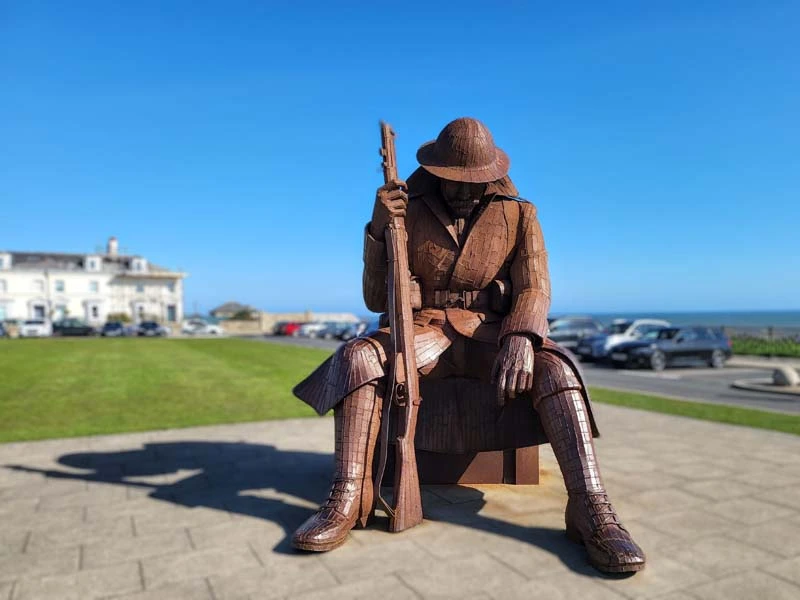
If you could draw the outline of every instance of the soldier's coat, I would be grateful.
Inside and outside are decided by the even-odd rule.
[[[508,178],[489,188],[460,245],[456,228],[440,194],[437,179],[419,168],[408,180],[409,201],[406,218],[410,270],[421,288],[422,308],[415,312],[415,346],[423,393],[416,441],[419,448],[443,451],[485,450],[545,442],[529,396],[508,401],[515,416],[507,419],[506,434],[466,437],[455,432],[448,438],[426,424],[463,422],[463,410],[484,414],[477,427],[489,428],[500,414],[488,381],[492,366],[485,360],[469,374],[475,381],[473,397],[470,402],[435,397],[442,394],[424,376],[437,373],[437,362],[459,335],[469,341],[469,347],[493,357],[507,334],[526,334],[533,339],[536,352],[533,395],[542,397],[563,389],[581,389],[586,400],[593,432],[597,433],[588,397],[578,368],[568,352],[546,339],[550,292],[547,254],[534,205],[513,196],[516,191]],[[387,328],[363,338],[357,338],[342,347],[293,390],[296,395],[323,415],[357,387],[385,376],[386,351],[391,340]],[[511,307],[505,314],[488,309],[436,308],[430,306],[433,290],[483,290],[495,280],[511,281]],[[366,307],[375,312],[385,312],[387,304],[387,263],[385,243],[374,238],[365,230],[363,288]],[[464,362],[463,357],[448,356],[449,361]],[[439,386],[443,393],[447,388],[446,380]]]

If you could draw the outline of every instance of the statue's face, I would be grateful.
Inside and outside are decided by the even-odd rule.
[[[467,218],[483,197],[487,188],[487,184],[480,183],[480,184],[454,181],[441,179],[441,192],[448,206],[453,214],[457,217]]]

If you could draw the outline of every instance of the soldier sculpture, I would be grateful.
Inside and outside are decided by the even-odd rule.
[[[548,440],[558,461],[568,493],[565,517],[567,536],[586,547],[591,564],[602,571],[620,573],[642,570],[646,557],[619,520],[602,483],[592,438],[597,432],[586,388],[571,355],[547,339],[550,286],[545,246],[534,205],[520,198],[508,175],[509,160],[480,121],[463,117],[448,124],[434,141],[426,143],[416,152],[420,167],[405,181],[393,180],[378,189],[371,221],[365,229],[363,291],[367,307],[374,312],[387,312],[387,227],[394,218],[405,216],[408,264],[414,285],[413,339],[417,369],[421,379],[459,377],[495,383],[498,402],[533,414],[536,432],[514,432],[515,441],[529,435],[537,444]],[[294,389],[295,394],[322,414],[333,408],[335,423],[335,474],[328,501],[293,534],[293,546],[304,551],[327,551],[344,543],[351,528],[365,525],[374,511],[373,465],[393,348],[388,327],[347,343]],[[440,410],[472,411],[470,401]],[[438,413],[437,423],[463,422]],[[439,430],[427,437],[449,435]],[[436,409],[427,396],[422,403]]]

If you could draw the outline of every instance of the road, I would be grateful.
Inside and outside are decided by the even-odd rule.
[[[618,369],[590,363],[581,363],[588,386],[593,386],[628,391],[634,391],[686,400],[739,406],[800,415],[800,397],[766,392],[741,390],[730,387],[733,381],[740,379],[763,378],[771,372],[769,364],[763,369],[744,367],[729,367],[718,369],[700,367],[692,368],[670,368],[660,373],[642,369]],[[274,336],[255,338],[261,341],[281,343],[334,350],[340,345],[340,341]]]

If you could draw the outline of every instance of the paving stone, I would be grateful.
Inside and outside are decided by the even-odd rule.
[[[418,600],[419,596],[394,575],[388,577],[371,579],[289,596],[289,600],[373,600],[377,598],[384,600]]]
[[[425,550],[424,545],[417,545],[411,540],[403,539],[399,535],[396,540],[380,545],[367,547],[363,546],[347,545],[334,552],[325,553],[321,558],[322,562],[332,571],[341,582],[345,583],[375,577],[379,577],[393,573],[399,570],[423,570],[428,567],[433,557]],[[384,561],[374,561],[375,556],[386,556],[392,559]]]
[[[617,498],[612,500],[616,509],[623,520],[633,520],[654,515],[682,511],[694,507],[701,507],[709,503],[705,500],[676,488],[668,488],[641,492],[622,498]]]
[[[796,513],[790,509],[752,498],[740,498],[718,503],[708,506],[707,510],[738,523],[751,525],[768,521],[779,518],[783,518],[791,516]]]
[[[184,529],[150,536],[111,538],[101,542],[88,544],[83,547],[83,568],[97,568],[124,562],[168,554],[173,554],[192,551],[189,537]]]
[[[787,486],[795,485],[800,483],[799,477],[780,470],[765,468],[762,462],[760,469],[755,469],[746,471],[734,476],[734,479],[765,489],[770,489]]]
[[[524,583],[525,578],[509,567],[488,554],[475,552],[481,546],[474,546],[471,555],[444,561],[434,561],[423,571],[402,571],[397,574],[406,584],[422,596],[458,597],[463,594],[482,592],[486,592],[493,596],[517,585]]]
[[[132,594],[127,594],[123,596],[114,596],[112,600],[220,600],[213,597],[207,581],[203,578],[168,585],[155,589]]]
[[[729,536],[762,549],[788,558],[800,555],[800,519],[793,521],[782,519],[750,526],[733,528],[728,532]]]
[[[780,559],[774,553],[765,551],[754,546],[728,537],[720,536],[713,536],[698,539],[694,541],[683,541],[672,546],[663,548],[663,554],[671,557],[683,564],[703,572],[713,578],[719,578],[763,565],[769,565]]]
[[[162,510],[160,506],[149,512],[140,513],[133,516],[136,530],[141,535],[152,535],[170,530],[206,526],[231,521],[230,513],[222,510],[206,508],[191,508],[185,507]]]
[[[739,525],[710,511],[702,509],[688,509],[682,511],[646,517],[644,519],[648,525],[673,537],[684,539],[694,539],[699,537],[727,531],[735,528]]]
[[[214,575],[226,575],[249,567],[260,566],[255,554],[248,547],[238,549],[228,548],[216,548],[208,550],[181,553],[147,558],[142,560],[143,571],[146,589],[156,588],[171,583]]]
[[[10,596],[15,584],[12,582],[0,582],[0,600],[10,600]]]
[[[723,501],[740,497],[751,496],[761,493],[762,490],[756,486],[732,479],[724,479],[722,480],[696,481],[682,485],[682,489],[693,494],[716,501]]]
[[[78,569],[79,559],[79,547],[52,549],[22,554],[10,554],[0,555],[0,581],[8,580],[20,577],[32,577],[70,573]]]
[[[728,469],[704,461],[702,462],[685,463],[680,465],[660,469],[667,473],[695,481],[701,481],[722,479],[731,476],[733,472]]]
[[[762,492],[757,498],[765,501],[781,505],[794,510],[800,513],[800,484],[793,486],[777,488]]]
[[[295,560],[279,565],[269,565],[242,570],[227,576],[215,576],[210,578],[216,600],[263,600],[279,598],[314,590],[326,590],[337,589],[338,581],[316,556],[295,556]]]
[[[45,496],[41,498],[38,510],[41,512],[56,509],[60,509],[70,507],[81,507],[93,505],[103,505],[107,506],[114,503],[127,501],[126,491],[123,486],[118,486],[104,485],[103,487],[90,490],[84,490],[71,493]]]
[[[189,533],[197,550],[219,547],[240,547],[245,546],[249,543],[260,543],[276,545],[285,540],[287,533],[282,525],[265,519],[241,519],[226,521],[206,526],[193,527],[189,528]]]
[[[14,593],[14,600],[85,600],[129,593],[141,590],[141,581],[138,564],[133,562],[106,568],[87,570],[68,575],[45,577],[34,579],[22,579]]]
[[[656,597],[684,590],[692,586],[711,581],[711,577],[701,569],[688,566],[670,558],[663,552],[656,556],[648,556],[648,561],[645,569],[627,578],[604,578],[602,582],[604,586],[627,598],[647,598]]]
[[[0,557],[7,555],[13,555],[22,552],[24,545],[28,541],[30,533],[23,530],[15,532],[4,532],[0,527]],[[0,595],[0,600],[2,600],[2,595]]]
[[[559,573],[537,578],[524,583],[510,584],[492,595],[496,598],[506,600],[622,600],[626,597],[613,590],[603,586],[599,576]]]
[[[705,584],[691,589],[693,596],[701,600],[730,600],[736,598],[747,600],[751,599],[778,600],[796,600],[800,595],[800,588],[768,574],[755,571],[748,571],[747,573]]]
[[[87,485],[86,480],[79,480],[48,478],[37,478],[37,480],[17,486],[0,488],[0,505],[6,501],[21,498],[36,498],[72,494],[86,491]]]
[[[90,523],[84,522],[75,523],[71,521],[61,523],[54,523],[47,528],[34,530],[31,535],[28,547],[29,551],[62,546],[73,546],[107,539],[116,540],[123,540],[127,538],[132,538],[133,534],[130,518],[126,517],[118,517]]]
[[[800,557],[796,557],[794,558],[777,562],[774,564],[764,567],[765,570],[774,575],[800,586]]]
[[[52,528],[71,527],[80,525],[84,519],[84,509],[80,507],[73,507],[56,511],[32,512],[23,512],[18,514],[14,514],[12,518],[3,518],[3,527],[6,532],[33,531],[42,531]]]

